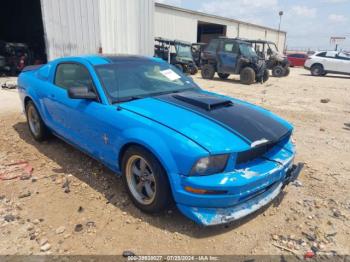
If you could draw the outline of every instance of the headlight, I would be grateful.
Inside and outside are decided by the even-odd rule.
[[[191,173],[191,175],[209,175],[222,172],[225,169],[229,155],[225,154],[226,155],[222,155],[210,156],[201,158],[196,162],[192,168]]]

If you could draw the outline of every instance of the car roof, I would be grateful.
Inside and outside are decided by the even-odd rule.
[[[85,55],[70,57],[66,57],[55,60],[57,61],[61,61],[63,62],[69,60],[76,61],[80,60],[84,60],[94,66],[98,65],[109,64],[117,63],[121,62],[140,61],[163,61],[163,60],[152,57],[137,55],[118,54],[118,55],[113,54],[109,55],[108,54],[104,54],[102,55]]]

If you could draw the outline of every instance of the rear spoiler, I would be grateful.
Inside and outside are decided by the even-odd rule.
[[[21,72],[33,71],[38,69],[42,67],[43,65],[44,67],[44,64],[41,64],[37,65],[32,65],[24,67]]]

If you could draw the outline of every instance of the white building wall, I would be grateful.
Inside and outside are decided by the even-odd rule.
[[[244,24],[240,24],[239,29],[239,37],[243,38],[252,39],[261,39],[265,40],[266,36],[266,29],[261,28],[250,25]]]
[[[86,54],[97,54],[101,46],[104,53],[111,53],[153,55],[154,49],[154,0],[72,0],[41,0],[41,5],[45,35],[46,45],[48,61],[59,57]]]
[[[99,0],[100,16],[101,43],[103,49],[103,53],[109,53],[132,54],[153,55],[154,51],[154,0]]]
[[[156,6],[155,11],[154,36],[191,42],[192,43],[197,42],[197,20],[193,16],[188,13],[183,12],[179,12],[175,10]]]
[[[41,5],[43,20],[47,53],[48,61],[60,57],[82,54],[97,53],[100,43],[99,9],[98,0],[76,0],[72,1],[68,0],[41,0]]]
[[[155,36],[192,42],[196,42],[197,38],[197,29],[198,21],[218,24],[222,25],[226,25],[226,37],[238,37],[250,39],[256,39],[269,40],[274,42],[277,44],[277,39],[278,32],[275,30],[256,25],[240,22],[236,20],[223,18],[185,10],[178,8],[169,7],[160,4],[156,4],[155,11]],[[279,44],[279,50],[283,50],[285,42],[285,33],[280,31]]]
[[[238,37],[238,24],[232,24],[234,23],[227,25],[227,27],[226,36],[232,38]]]

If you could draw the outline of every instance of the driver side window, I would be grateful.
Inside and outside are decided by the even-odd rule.
[[[63,63],[58,65],[56,70],[54,84],[62,88],[67,89],[73,87],[88,87],[92,92],[94,89],[93,82],[88,71],[83,65],[74,63]]]

